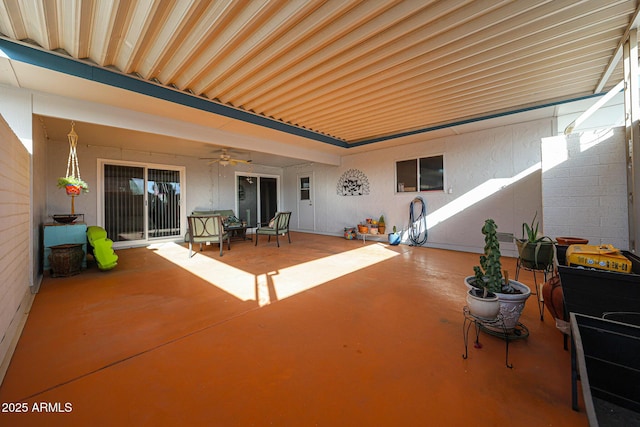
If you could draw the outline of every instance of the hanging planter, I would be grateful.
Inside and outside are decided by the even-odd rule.
[[[80,175],[78,159],[76,151],[78,136],[74,129],[75,123],[72,121],[72,129],[68,135],[69,145],[69,154],[66,175],[63,177],[58,178],[57,187],[65,189],[67,195],[71,196],[71,215],[75,214],[75,207],[74,203],[75,197],[80,195],[83,192],[88,192],[88,184],[81,179]]]
[[[88,192],[88,184],[82,180],[77,178],[71,177],[62,177],[58,179],[58,188],[63,188],[66,190],[66,194],[72,196],[77,196],[84,192]]]
[[[72,185],[67,185],[65,188],[67,196],[68,195],[75,196],[80,195],[81,191],[81,187],[80,186]]]

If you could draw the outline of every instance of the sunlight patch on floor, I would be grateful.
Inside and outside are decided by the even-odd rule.
[[[381,243],[363,246],[352,250],[302,263],[279,270],[256,275],[226,264],[222,261],[196,252],[190,259],[188,248],[175,243],[162,243],[148,246],[154,253],[177,265],[226,292],[243,301],[256,300],[261,307],[286,298],[354,272],[399,255],[396,251],[391,250]]]
[[[149,246],[156,254],[185,269],[195,275],[241,300],[246,301],[256,299],[256,291],[255,276],[242,270],[215,259],[199,253],[195,249],[193,257],[189,258],[189,249],[175,243],[163,243]],[[218,248],[217,246],[213,249],[217,255]],[[211,251],[211,247],[206,250]]]
[[[389,249],[383,244],[376,244],[363,246],[359,248],[310,261],[265,274],[259,278],[258,283],[265,283],[265,286],[258,286],[260,305],[271,302],[270,295],[279,300],[284,299],[343,276],[349,274],[399,255],[399,253]],[[264,295],[263,292],[267,292],[272,289],[272,294]]]

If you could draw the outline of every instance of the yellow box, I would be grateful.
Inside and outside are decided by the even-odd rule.
[[[613,245],[570,245],[566,252],[567,265],[572,266],[582,266],[590,268],[625,273],[631,273],[632,265],[631,261],[621,254],[620,250],[616,249]]]

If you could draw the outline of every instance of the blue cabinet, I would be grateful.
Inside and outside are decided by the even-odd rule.
[[[43,234],[44,244],[43,271],[47,271],[51,269],[49,257],[51,251],[50,247],[65,244],[82,244],[84,255],[82,263],[82,268],[86,268],[87,238],[86,233],[88,226],[84,223],[60,224],[58,223],[48,223],[44,225],[44,230]]]

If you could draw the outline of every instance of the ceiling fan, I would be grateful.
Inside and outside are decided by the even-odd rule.
[[[234,166],[239,163],[250,164],[253,160],[247,160],[235,158],[230,155],[227,149],[222,149],[219,157],[207,158],[200,158],[205,160],[209,160],[208,164],[218,163],[224,166],[230,165]]]

